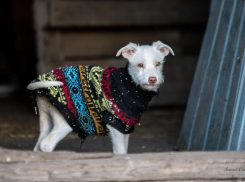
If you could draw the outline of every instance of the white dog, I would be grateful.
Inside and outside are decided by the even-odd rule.
[[[36,93],[36,102],[40,117],[40,135],[34,151],[38,151],[49,152],[53,151],[58,142],[73,130],[83,139],[88,135],[93,134],[104,135],[109,134],[112,141],[114,154],[127,154],[129,135],[133,130],[135,124],[139,124],[140,117],[147,108],[148,103],[158,90],[159,86],[164,82],[162,71],[165,57],[170,53],[174,55],[173,49],[159,41],[156,41],[151,46],[145,45],[141,46],[131,43],[119,50],[116,56],[121,55],[129,61],[126,68],[117,69],[113,68],[108,68],[104,70],[101,67],[91,66],[67,67],[67,68],[53,70],[47,74],[39,76],[39,79],[29,84],[27,88]],[[80,89],[79,83],[82,85]]]

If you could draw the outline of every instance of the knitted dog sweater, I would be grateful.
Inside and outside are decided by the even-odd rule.
[[[105,70],[97,66],[76,66],[60,68],[55,69],[48,73],[41,75],[36,79],[31,82],[50,81],[59,81],[64,84],[61,86],[52,86],[45,88],[43,88],[32,91],[32,95],[35,101],[36,94],[41,94],[47,97],[51,103],[55,106],[64,117],[75,133],[84,141],[87,135],[100,135],[105,136],[109,132],[106,128],[106,124],[109,124],[124,134],[134,132],[134,125],[139,123],[141,115],[147,110],[147,106],[152,97],[156,94],[155,92],[145,91],[135,84],[128,72],[128,64],[125,68],[118,69],[111,67],[105,69]]]

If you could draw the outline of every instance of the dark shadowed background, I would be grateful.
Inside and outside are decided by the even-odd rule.
[[[79,0],[11,0],[1,2],[0,11],[0,93],[0,146],[19,149],[32,149],[38,137],[38,119],[28,99],[27,84],[40,73],[48,72],[56,67],[83,64],[95,64],[103,67],[112,66],[120,67],[126,65],[126,60],[115,57],[116,51],[130,42],[142,44],[150,44],[154,41],[160,40],[172,47],[176,56],[167,56],[164,68],[165,82],[160,91],[160,95],[153,99],[149,111],[143,116],[141,126],[136,128],[136,132],[132,136],[130,143],[129,152],[146,152],[172,150],[176,143],[195,70],[209,12],[209,1],[203,0],[174,0],[170,1],[164,0],[114,0],[91,1]],[[80,151],[110,151],[110,142],[102,142],[109,139],[100,137],[89,137]],[[80,150],[79,140],[72,134],[59,144],[58,149],[75,150]]]

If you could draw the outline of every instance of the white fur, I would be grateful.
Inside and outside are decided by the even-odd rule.
[[[119,56],[121,53],[129,62],[129,73],[132,77],[134,82],[142,87],[143,89],[151,91],[157,91],[161,83],[163,83],[164,79],[162,72],[163,67],[164,59],[169,53],[174,54],[173,50],[168,46],[159,41],[152,43],[152,46],[145,45],[141,46],[131,43],[124,47],[119,50],[116,56]],[[66,121],[60,112],[48,101],[46,97],[39,95],[37,97],[37,104],[39,112],[40,118],[40,135],[37,143],[34,149],[34,151],[52,152],[59,141],[63,139],[66,135],[72,131],[72,129]],[[111,126],[107,125],[112,142],[114,154],[126,154],[128,149],[129,134],[123,134]],[[57,81],[46,81],[44,82],[30,83],[27,88],[31,90],[53,86],[59,86],[64,83]],[[150,83],[150,77],[154,77],[157,81],[154,83]],[[138,67],[139,63],[143,65],[143,67]],[[159,63],[159,66],[155,66]]]
[[[30,83],[27,87],[27,89],[32,90],[36,90],[36,89],[48,87],[53,86],[59,86],[63,85],[63,83],[59,81],[44,81],[40,82]]]
[[[40,135],[37,143],[34,149],[34,151],[52,152],[59,141],[63,139],[66,135],[72,131],[72,129],[66,121],[60,112],[48,101],[46,97],[39,95],[37,97],[37,104],[39,113],[40,129]]]
[[[113,153],[116,154],[127,154],[128,145],[129,135],[130,134],[123,134],[111,126],[110,125],[106,125],[110,132],[109,133],[112,141],[113,149]]]
[[[60,112],[48,101],[46,97],[39,95],[37,97],[37,104],[39,113],[40,131],[40,135],[38,141],[34,147],[34,151],[51,152],[52,152],[58,143],[68,134],[72,131],[72,129],[66,121]],[[126,154],[127,152],[128,146],[129,134],[123,134],[114,128],[109,125],[107,125],[112,142],[113,146],[113,153],[116,154]]]
[[[160,85],[164,82],[164,78],[162,73],[164,61],[164,59],[169,53],[169,52],[173,55],[175,54],[174,53],[172,49],[168,46],[159,41],[152,43],[152,46],[147,45],[139,46],[135,44],[131,43],[130,43],[126,46],[120,49],[116,55],[118,57],[121,53],[129,62],[129,73],[136,84],[140,85],[143,89],[151,91],[157,91]],[[152,84],[149,83],[149,78],[152,77],[156,77],[157,81],[156,83]],[[143,68],[136,66],[139,64],[143,64]],[[160,66],[156,66],[156,65],[159,61],[160,62]]]

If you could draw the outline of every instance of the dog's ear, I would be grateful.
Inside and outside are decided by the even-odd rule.
[[[133,43],[129,43],[128,45],[122,48],[117,52],[116,56],[120,56],[122,54],[123,57],[127,59],[130,59],[137,50],[138,45],[137,47],[137,45]]]
[[[152,46],[158,50],[165,56],[166,56],[170,53],[169,52],[174,56],[174,54],[173,50],[169,46],[165,44],[160,41],[156,41],[158,42],[153,42]]]

